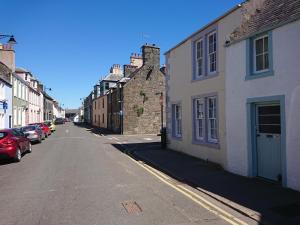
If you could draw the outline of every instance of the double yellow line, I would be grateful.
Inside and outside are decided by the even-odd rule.
[[[137,161],[127,155],[127,157],[150,173],[156,177],[161,181],[171,187],[185,196],[197,204],[226,221],[230,224],[235,225],[247,225],[247,223],[241,220],[224,210],[209,201],[197,194],[184,187],[182,184],[178,183],[179,184],[174,184],[174,183],[170,177],[150,166],[146,164],[141,161]]]

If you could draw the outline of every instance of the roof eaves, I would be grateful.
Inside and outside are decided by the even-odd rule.
[[[186,42],[194,36],[211,26],[227,16],[241,7],[243,3],[240,3],[222,15],[218,17],[214,20],[206,25],[195,32],[193,33],[182,41],[180,42],[176,45],[164,53],[164,55],[166,55]]]
[[[228,47],[232,45],[247,39],[257,35],[268,31],[273,30],[277,28],[285,25],[291,23],[300,19],[300,15],[296,17],[285,21],[272,26],[269,26],[254,32],[252,32],[240,38],[236,39],[232,41],[228,44],[225,44],[225,47]]]

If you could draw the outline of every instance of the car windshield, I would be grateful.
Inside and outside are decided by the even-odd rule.
[[[32,131],[36,129],[35,126],[26,126],[27,127],[23,127],[21,130],[24,132]]]
[[[7,136],[7,132],[0,132],[0,140],[6,137]]]

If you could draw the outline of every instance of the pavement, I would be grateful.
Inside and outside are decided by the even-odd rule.
[[[294,224],[300,225],[300,193],[296,191],[282,187],[278,184],[265,180],[254,178],[248,178],[232,174],[225,171],[219,166],[173,150],[160,148],[159,137],[143,135],[135,136],[125,136],[111,135],[110,138],[118,138],[118,144],[114,146],[122,150],[136,160],[141,161],[160,171],[178,181],[189,186],[198,191],[209,201],[216,201],[219,206],[232,209],[241,214],[252,219],[258,223],[263,224],[281,224],[285,225]]]
[[[138,137],[134,136],[122,137],[109,134],[95,133],[93,129],[75,126],[70,123],[57,126],[57,131],[42,143],[34,145],[32,153],[24,155],[20,163],[14,163],[10,161],[0,161],[0,225],[110,225],[118,224],[131,225],[172,225],[225,224],[257,224],[256,221],[213,199],[208,201],[204,194],[187,184],[175,179],[139,160],[124,154],[125,145],[128,151],[141,149],[135,144],[139,141],[143,144],[147,143],[149,148],[145,147],[145,153],[156,147],[158,137],[154,136]],[[179,165],[182,169],[185,165]]]

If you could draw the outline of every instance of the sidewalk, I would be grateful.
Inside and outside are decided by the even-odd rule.
[[[256,220],[263,224],[281,224],[285,225],[292,224],[300,224],[300,193],[289,189],[282,188],[280,185],[267,182],[262,180],[243,177],[226,172],[216,165],[204,161],[172,150],[160,149],[159,144],[150,143],[129,144],[125,146],[126,152],[135,158],[141,160],[150,165],[176,179],[193,187],[206,194],[208,198],[213,198],[235,210]]]

